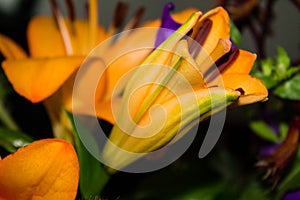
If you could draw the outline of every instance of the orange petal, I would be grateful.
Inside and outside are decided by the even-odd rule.
[[[95,47],[93,46],[91,46],[90,40],[89,25],[87,21],[76,19],[73,23],[75,31],[76,34],[71,34],[71,38],[74,52],[75,55],[86,55],[93,49],[90,49]],[[95,38],[96,40],[94,45],[97,45],[108,37],[106,32],[104,28],[102,27],[97,27],[97,37]]]
[[[70,76],[80,65],[84,58],[85,57],[58,57],[60,58],[46,59],[34,59],[14,60],[4,61],[2,66],[6,75],[16,91],[21,95],[33,102],[38,102],[43,100],[53,94]]]
[[[50,57],[61,56],[66,55],[66,53],[63,41],[57,25],[54,18],[53,17],[43,16],[38,16],[40,17],[35,17],[31,20],[30,20],[27,31],[28,43],[29,50],[32,57]]]
[[[12,40],[9,38],[5,36],[0,34],[0,51],[6,59],[22,59],[27,57],[26,52],[17,44]]]
[[[199,23],[203,23],[204,21],[208,19],[212,21],[212,26],[202,46],[203,50],[201,51],[197,57],[197,63],[201,63],[203,59],[213,51],[219,42],[220,39],[229,39],[230,37],[230,33],[229,18],[228,14],[223,8],[219,7],[208,12],[201,17]],[[194,38],[193,36],[192,34],[192,38]],[[198,33],[193,33],[196,34]]]
[[[107,100],[111,98],[113,92],[116,92],[117,83],[118,85],[118,90],[121,92],[129,78],[129,77],[125,75],[137,67],[138,67],[151,51],[151,49],[148,49],[144,48],[146,49],[141,49],[126,53],[115,60],[109,65],[106,71],[108,76],[107,81],[107,86],[104,98],[104,100]],[[131,43],[134,40],[129,40],[127,41]],[[123,83],[118,82],[122,79]],[[126,45],[129,43],[125,44]]]
[[[29,199],[60,199],[71,200],[75,199],[77,191],[79,176],[79,165],[75,150],[73,149],[72,145],[62,140],[54,139],[44,139],[32,143],[25,147],[21,148],[16,152],[0,161],[0,199],[14,199],[18,200]]]
[[[107,73],[103,72],[105,66],[101,59],[91,59],[85,61],[85,65],[89,67],[84,70],[84,72],[78,72],[82,74],[75,73],[67,80],[61,88],[59,96],[62,97],[63,105],[68,111],[82,114],[95,115],[95,108],[98,104],[102,104],[102,100],[105,92],[106,92]],[[106,103],[103,109],[110,109],[110,104]],[[76,86],[76,91],[72,89]],[[74,83],[77,85],[74,87]],[[76,77],[76,82],[74,81]],[[111,100],[109,98],[109,103]]]
[[[225,87],[231,88],[235,90],[241,88],[244,92],[244,94],[240,97],[238,101],[238,105],[243,105],[252,103],[265,100],[266,99],[268,95],[268,91],[262,82],[258,79],[246,74],[225,74],[221,76]]]
[[[240,48],[238,57],[222,72],[222,74],[235,73],[249,74],[251,70],[256,58],[256,54],[253,54],[247,51],[243,50],[242,51]]]
[[[121,99],[119,98],[104,102],[98,102],[100,103],[96,104],[96,114],[98,118],[103,119],[113,124],[115,123],[115,116],[113,115],[117,114],[117,110],[118,110],[121,104]]]

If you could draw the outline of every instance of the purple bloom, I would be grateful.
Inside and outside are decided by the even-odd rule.
[[[230,40],[232,44],[231,48],[232,47],[233,48],[237,48],[236,44],[234,42],[231,38]]]
[[[300,200],[300,190],[297,190],[286,194],[283,198],[283,200]]]
[[[269,155],[273,153],[280,145],[281,144],[275,144],[277,143],[270,145],[262,147],[260,151],[260,155],[263,156]]]
[[[157,38],[155,44],[155,48],[157,47],[164,41],[182,25],[183,24],[178,23],[172,19],[171,14],[170,16],[170,11],[174,10],[175,6],[173,3],[167,3],[164,7],[161,22],[162,20],[160,28],[157,34]]]

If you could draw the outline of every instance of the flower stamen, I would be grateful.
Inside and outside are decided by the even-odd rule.
[[[196,44],[196,43],[190,47],[190,51],[194,58],[195,57],[200,53],[198,52],[201,50],[201,46],[202,46],[205,40],[211,29],[212,25],[212,21],[208,19],[203,23],[203,24],[198,33],[195,37],[194,40],[197,41],[200,46],[200,49]]]
[[[145,7],[142,6],[138,8],[134,16],[127,24],[124,29],[124,31],[132,29],[137,28],[139,23],[145,12]]]
[[[90,0],[89,5],[89,32],[90,44],[91,50],[95,45],[97,40],[98,30],[98,11],[97,13],[98,7],[98,1],[96,0]]]
[[[67,55],[69,55],[73,54],[73,50],[71,40],[67,26],[59,9],[57,4],[56,0],[50,0],[50,3],[55,20],[57,24],[62,37],[65,48]]]
[[[76,16],[75,12],[75,8],[73,3],[72,0],[65,0],[65,2],[68,14],[69,17],[71,22],[74,22]]]
[[[110,35],[116,34],[114,33],[122,26],[128,12],[129,5],[127,4],[129,3],[119,2],[115,8],[113,20],[112,24],[110,25],[109,34]]]
[[[224,55],[219,59],[215,62],[216,67],[217,65],[218,72],[214,70],[216,70],[214,66],[214,64],[205,72],[204,77],[208,77],[206,79],[207,83],[208,83],[212,81],[223,71],[238,57],[239,53],[239,49],[237,48],[231,48],[229,52]]]

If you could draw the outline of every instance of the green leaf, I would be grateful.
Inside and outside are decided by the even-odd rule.
[[[277,72],[280,76],[281,74],[283,75],[285,74],[287,70],[290,66],[290,58],[289,58],[287,53],[282,47],[278,47],[277,49],[278,53],[277,58],[277,64],[276,66]]]
[[[255,76],[258,78],[264,83],[268,90],[269,89],[270,89],[274,87],[278,84],[278,81],[273,78],[275,77],[267,76],[261,76],[263,77]]]
[[[216,183],[214,184],[209,185],[202,187],[200,187],[192,189],[191,190],[186,192],[182,195],[179,195],[177,199],[177,196],[176,199],[191,200],[214,200],[218,196],[220,192],[223,188],[223,184],[221,183]]]
[[[80,181],[79,185],[80,191],[84,199],[92,199],[100,196],[101,192],[109,179],[109,175],[105,170],[100,162],[92,155],[90,153],[82,142],[75,127],[72,114],[67,112],[67,114],[72,124],[74,131],[75,142],[75,146],[77,151],[80,167]],[[83,126],[79,129],[85,131],[86,129],[85,136],[91,135],[87,128],[83,127],[84,126],[77,121],[76,126]],[[96,147],[97,143],[91,144]],[[92,137],[90,142],[93,141]]]
[[[300,74],[298,74],[296,75],[290,79],[284,82],[284,83],[277,87],[276,86],[275,90],[272,92],[276,95],[284,99],[295,100],[300,100]]]
[[[32,142],[33,142],[33,138],[30,137],[24,133],[14,130],[7,129],[3,128],[0,128],[0,146],[4,148],[6,150],[11,153],[15,152],[18,148],[22,147]]]
[[[283,123],[283,122],[279,124],[279,129],[280,137],[280,141],[283,141],[285,139],[288,132],[289,126],[287,123]]]
[[[264,76],[270,76],[272,73],[274,67],[274,63],[272,59],[270,58],[266,59],[261,61],[262,71]]]
[[[250,127],[257,135],[266,140],[271,142],[275,142],[276,143],[280,141],[280,139],[277,135],[265,122],[261,121],[253,121],[251,122],[250,123]]]
[[[300,66],[294,66],[296,67],[291,67],[286,71],[285,75],[286,75],[285,79],[287,79],[291,77],[300,71]]]
[[[264,191],[263,187],[260,184],[254,181],[250,182],[242,193],[241,198],[240,196],[239,200],[247,200],[251,199],[260,200],[265,200],[270,199],[267,197],[268,193],[265,189]]]
[[[231,19],[230,21],[230,37],[233,42],[234,42],[237,47],[240,47],[241,41],[241,36],[240,32],[233,22],[232,21]]]
[[[13,91],[13,90],[2,69],[0,69],[0,99],[3,99],[7,94],[11,94]]]

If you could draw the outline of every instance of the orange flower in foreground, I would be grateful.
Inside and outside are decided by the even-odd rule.
[[[36,141],[24,147],[19,149],[14,153],[6,157],[2,161],[0,157],[0,199],[14,199],[18,200],[35,199],[47,199],[52,200],[57,199],[72,200],[76,198],[79,176],[79,166],[75,150],[72,145],[65,141],[57,139],[45,139],[43,140]]]
[[[140,158],[145,154],[159,149],[170,143],[172,140],[177,141],[191,129],[197,123],[222,110],[231,105],[244,105],[266,100],[268,95],[268,91],[262,82],[258,79],[249,75],[251,69],[256,58],[256,55],[244,50],[238,49],[230,40],[229,16],[223,8],[218,7],[204,14],[197,12],[193,13],[191,17],[146,58],[127,84],[122,99],[121,106],[117,111],[114,126],[109,137],[111,143],[107,142],[103,150],[103,157],[110,167],[119,170]]]

